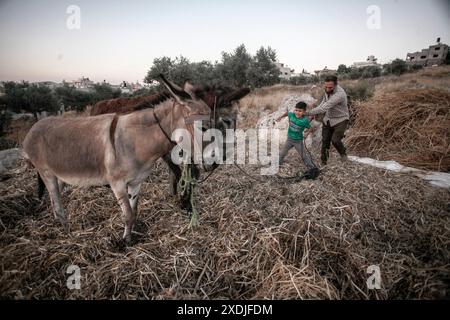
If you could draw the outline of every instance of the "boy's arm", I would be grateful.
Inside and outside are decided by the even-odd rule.
[[[308,128],[310,129],[305,129],[304,132],[304,138],[306,139],[309,135],[315,131],[315,129],[313,128]]]
[[[286,111],[286,112],[281,115],[281,116],[276,119],[277,122],[281,121],[282,118],[283,120],[283,118],[288,116],[288,111]]]

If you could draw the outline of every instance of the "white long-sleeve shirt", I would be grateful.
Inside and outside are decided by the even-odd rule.
[[[337,84],[332,94],[328,97],[326,93],[320,105],[315,108],[311,110],[306,112],[305,116],[310,116],[325,113],[325,116],[322,123],[326,124],[329,120],[331,126],[335,126],[341,122],[349,119],[349,112],[347,102],[347,95],[344,89]]]

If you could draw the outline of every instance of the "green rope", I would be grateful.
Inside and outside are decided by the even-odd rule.
[[[186,162],[183,164],[183,168],[180,180],[179,181],[179,188],[181,191],[181,196],[184,196],[188,191],[190,195],[189,201],[191,205],[192,210],[191,219],[189,224],[189,228],[198,226],[199,214],[195,207],[194,200],[194,188],[197,183],[197,179],[192,176],[191,168]]]

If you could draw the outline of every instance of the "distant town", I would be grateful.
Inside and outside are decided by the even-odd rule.
[[[67,85],[72,86],[81,91],[87,92],[91,92],[94,90],[94,86],[95,82],[88,77],[82,76],[80,78],[72,81],[66,81],[64,80],[60,83],[49,81],[37,82],[38,84],[47,86],[48,88],[53,89]],[[134,82],[136,83],[123,81],[119,84],[109,84],[106,80],[104,80],[98,84],[104,84],[110,86],[114,90],[119,90],[123,94],[131,94],[146,87],[151,86],[147,84],[142,84],[138,81]]]
[[[437,38],[437,43],[419,51],[412,53],[407,53],[405,61],[408,65],[413,66],[429,67],[438,66],[444,64],[449,52],[449,45],[441,43],[441,39]],[[280,72],[280,78],[283,79],[288,80],[294,77],[304,77],[308,78],[315,75],[319,77],[329,73],[336,73],[337,70],[330,69],[326,66],[321,70],[315,70],[313,74],[303,70],[299,73],[296,73],[294,69],[289,68],[289,66],[280,62],[275,63]],[[379,63],[377,58],[373,55],[369,55],[365,61],[359,62],[354,62],[351,68],[359,69],[369,67],[377,67],[381,69],[383,65]]]

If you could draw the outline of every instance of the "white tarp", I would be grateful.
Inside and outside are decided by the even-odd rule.
[[[422,170],[404,166],[395,161],[381,161],[369,158],[362,158],[354,156],[348,156],[349,160],[373,166],[379,168],[401,173],[411,173],[421,178],[430,182],[434,186],[445,188],[450,188],[450,174],[442,172],[434,172]]]

